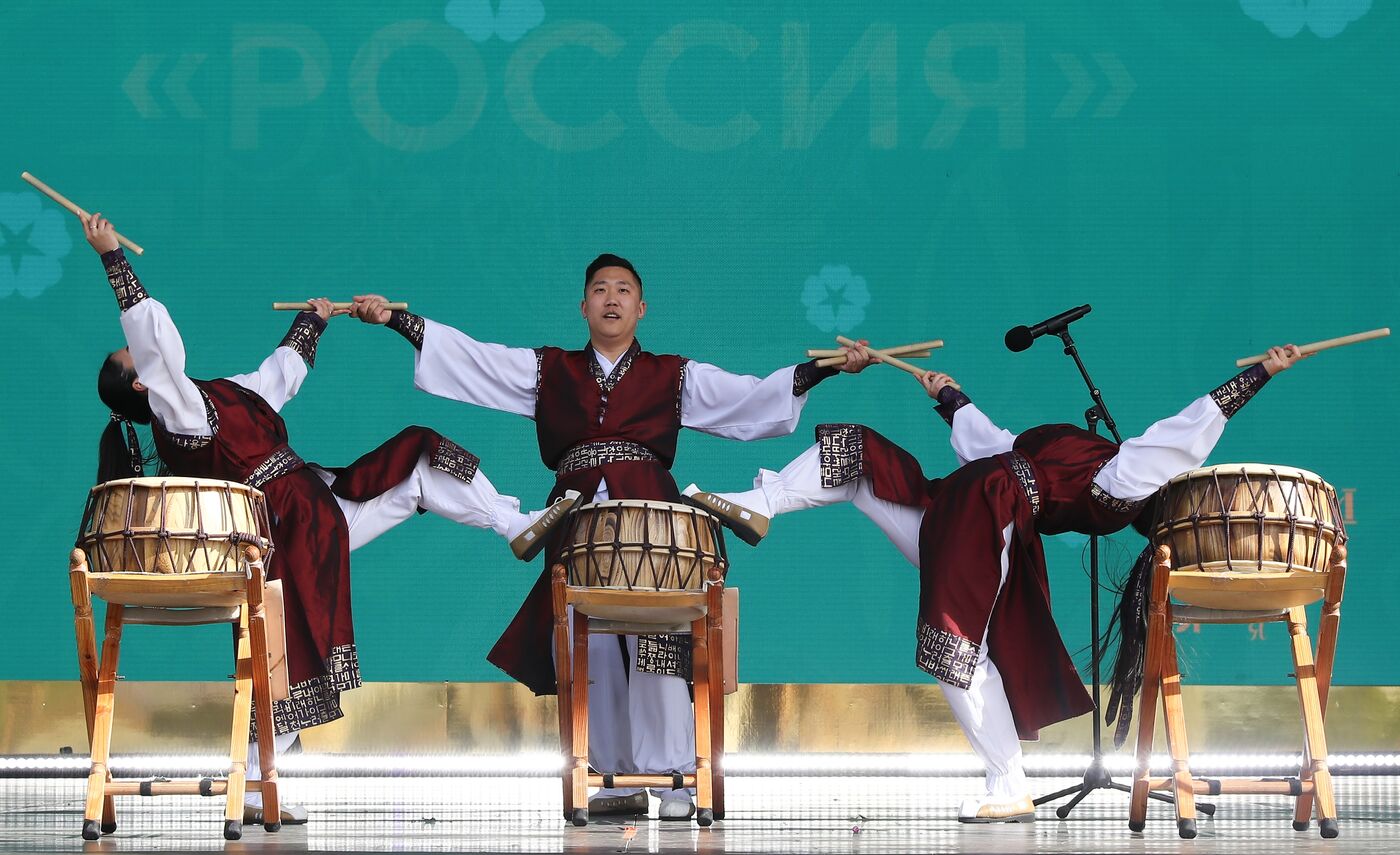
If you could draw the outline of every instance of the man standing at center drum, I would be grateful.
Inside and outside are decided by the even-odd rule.
[[[582,350],[515,348],[479,342],[456,329],[401,311],[389,311],[379,295],[357,296],[351,313],[368,323],[389,325],[416,347],[415,386],[434,395],[533,418],[542,460],[558,477],[550,498],[578,489],[581,502],[624,499],[682,500],[670,471],[681,427],[744,441],[788,435],[795,430],[809,389],[838,370],[819,368],[812,362],[786,367],[763,378],[732,374],[706,363],[643,351],[634,334],[647,309],[640,276],[626,258],[604,253],[587,267],[581,311],[590,339]],[[666,639],[596,635],[589,637],[589,690],[590,766],[615,774],[659,774],[694,771],[694,725],[687,679],[659,647]],[[539,695],[557,692],[552,656],[552,613],[547,566],[487,659]],[[589,800],[590,815],[647,813],[647,796],[643,789],[601,790]],[[689,819],[695,812],[688,790],[661,790],[660,818]],[[842,372],[857,373],[870,363],[868,352],[848,349]]]

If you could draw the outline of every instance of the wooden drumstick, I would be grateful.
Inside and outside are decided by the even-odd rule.
[[[931,351],[927,349],[914,350],[895,348],[876,349],[872,348],[870,352],[910,358],[925,358],[931,356]],[[806,351],[806,357],[820,359],[843,358],[846,351],[842,349],[827,349],[811,348]]]
[[[271,307],[276,311],[309,311],[313,310],[308,302],[302,301],[300,302],[274,302]],[[391,310],[407,310],[409,304],[405,302],[389,302],[384,304],[384,308]],[[354,302],[332,302],[332,308],[339,310],[348,310],[354,307]]]
[[[908,358],[925,358],[931,355],[930,351],[897,352],[879,351],[871,349],[871,353],[883,356],[896,356]],[[819,367],[836,367],[845,364],[845,355],[833,355],[817,359],[815,364]]]
[[[1390,328],[1381,328],[1306,344],[1299,347],[1299,351],[1303,356],[1307,356],[1325,350],[1390,336]],[[1259,354],[1236,360],[1236,367],[1243,367],[1264,362],[1268,358],[1268,354]]]
[[[21,178],[69,211],[80,218],[85,219],[90,216],[87,212],[37,178],[26,171],[21,173]],[[114,231],[113,233],[120,245],[125,247],[138,255],[144,254],[144,249],[133,241]]]
[[[942,340],[936,340],[880,349],[874,352],[896,356],[903,356],[919,358],[929,356],[932,349],[940,348],[944,345]],[[806,351],[807,357],[826,359],[837,357],[845,358],[843,350],[813,348]]]
[[[920,360],[930,354],[934,348],[945,346],[941,339],[936,341],[919,341],[913,344],[902,344],[898,347],[871,348],[871,352],[892,357],[908,357]],[[846,361],[846,351],[828,347],[811,347],[806,352],[809,358],[816,357],[819,368],[828,368]]]
[[[880,361],[910,373],[922,379],[925,374],[932,373],[927,370],[903,361],[895,357],[881,354]],[[861,346],[858,343],[842,336],[837,336],[837,342],[845,346],[852,348]],[[961,391],[961,386],[955,382],[947,385]]]

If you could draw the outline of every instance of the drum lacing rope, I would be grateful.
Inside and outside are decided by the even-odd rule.
[[[170,537],[171,533],[168,527],[168,515],[169,503],[167,498],[168,494],[168,482],[162,481],[160,488],[160,519],[157,534],[159,541],[166,549],[167,559],[170,563],[173,572],[181,572],[175,570],[174,565],[175,556],[173,548],[170,544]],[[196,497],[196,514],[201,513],[197,494],[198,490],[197,485],[195,489]],[[190,559],[191,564],[194,558],[192,553]]]
[[[1256,571],[1263,572],[1263,566],[1265,541],[1264,530],[1265,532],[1264,521],[1266,514],[1262,507],[1263,503],[1263,497],[1267,494],[1270,476],[1277,480],[1277,473],[1271,468],[1259,490],[1255,491],[1253,481],[1246,476],[1245,481],[1250,490],[1249,494],[1251,513],[1258,530],[1256,540]]]
[[[1294,552],[1295,538],[1298,526],[1298,518],[1294,508],[1295,502],[1291,501],[1289,493],[1285,491],[1282,481],[1276,470],[1271,468],[1270,472],[1284,502],[1286,510],[1285,518],[1288,523],[1288,544],[1285,559],[1285,565],[1291,568],[1294,564]],[[1261,509],[1258,513],[1262,530],[1263,511]],[[1261,537],[1260,548],[1262,554],[1263,538]],[[1295,483],[1291,485],[1296,489],[1298,485]]]

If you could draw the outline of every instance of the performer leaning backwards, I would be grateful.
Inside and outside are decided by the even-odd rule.
[[[415,346],[415,386],[432,394],[534,419],[541,459],[558,476],[551,498],[576,489],[584,502],[611,499],[681,499],[670,471],[681,427],[740,441],[788,435],[795,429],[809,389],[838,370],[817,368],[812,362],[783,368],[763,378],[731,374],[707,363],[644,351],[634,335],[647,309],[641,278],[628,260],[606,253],[587,266],[581,308],[590,336],[583,349],[517,348],[479,342],[454,328],[404,312],[387,310],[380,295],[357,296],[352,313],[369,323],[387,324]],[[626,774],[694,771],[694,727],[686,674],[671,664],[676,657],[657,655],[658,645],[689,643],[677,638],[592,635],[590,639],[589,746],[591,767],[603,772]],[[556,693],[547,566],[488,659],[538,694]],[[647,796],[644,790],[618,788],[599,791],[587,805],[591,815],[647,812]],[[661,818],[686,819],[695,812],[687,790],[659,790]],[[869,365],[869,355],[853,348],[841,370],[854,373]]]
[[[113,414],[100,443],[98,481],[143,475],[144,458],[131,422],[150,424],[160,462],[174,475],[209,477],[246,483],[263,491],[270,511],[274,547],[267,567],[270,580],[283,580],[290,697],[274,704],[275,746],[285,751],[300,730],[342,717],[339,694],[361,684],[352,624],[348,554],[423,509],[469,526],[490,529],[507,538],[518,557],[529,560],[578,496],[566,492],[547,510],[522,513],[517,499],[499,494],[479,466],[478,458],[446,437],[424,427],[409,427],[344,469],[325,469],[305,462],[289,447],[286,426],[278,412],[297,392],[314,362],[317,343],[329,317],[338,313],[326,299],[310,300],[316,311],[299,313],[279,346],[251,373],[206,381],[186,377],[184,344],[164,305],[149,296],[119,248],[111,224],[97,213],[84,221],[87,240],[100,255],[121,311],[121,324],[129,346],[107,356],[98,375],[98,393]],[[244,824],[261,824],[261,793],[249,793]],[[283,823],[306,822],[305,809],[282,802]],[[257,742],[249,750],[248,780],[259,779]]]
[[[772,515],[848,501],[869,517],[920,572],[921,586],[915,653],[917,666],[937,678],[958,722],[987,770],[985,795],[963,801],[958,818],[966,822],[1027,821],[1035,817],[1023,770],[1019,739],[1036,740],[1040,728],[1093,710],[1053,620],[1040,534],[1109,534],[1135,522],[1156,490],[1173,477],[1203,463],[1231,418],[1272,376],[1302,358],[1295,345],[1270,349],[1268,359],[1120,445],[1068,424],[1043,425],[1015,435],[994,425],[944,374],[930,372],[919,379],[952,431],[950,440],[962,466],[942,479],[927,480],[914,457],[870,428],[855,424],[826,424],[816,427],[817,443],[778,472],[760,470],[753,491],[709,494],[691,485],[685,492],[692,501],[761,538]]]

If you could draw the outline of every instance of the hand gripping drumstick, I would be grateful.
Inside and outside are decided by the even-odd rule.
[[[69,211],[80,218],[87,219],[90,215],[71,201],[26,171],[21,173],[21,178],[28,183]],[[145,253],[143,248],[121,234],[113,232],[119,244],[129,249],[138,255]]]
[[[900,357],[920,358],[929,356],[932,349],[941,348],[943,344],[942,339],[887,348],[871,351],[879,354]],[[817,367],[830,367],[837,366],[843,363],[845,358],[843,351],[836,349],[808,349],[806,355],[810,358],[818,358]]]
[[[271,305],[274,311],[309,311],[313,310],[309,303],[303,302],[275,302]],[[384,304],[384,308],[391,310],[408,310],[408,302],[389,302]],[[332,308],[339,310],[349,310],[355,305],[351,302],[332,302]]]
[[[1325,340],[1299,346],[1300,353],[1305,356],[1325,350],[1390,336],[1390,328],[1382,328]],[[1243,367],[1264,362],[1268,358],[1268,354],[1260,354],[1236,360],[1236,367]]]
[[[879,355],[880,361],[908,372],[921,379],[930,372],[892,356],[886,355],[878,351],[874,351]],[[861,346],[856,342],[843,336],[837,336],[837,342],[847,347],[852,348]],[[961,391],[961,386],[955,382],[947,385]]]

